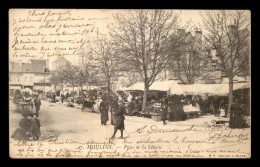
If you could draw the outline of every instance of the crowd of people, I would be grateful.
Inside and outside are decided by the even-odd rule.
[[[243,99],[245,97],[235,98],[234,103],[231,105],[230,112],[228,112],[228,97],[223,96],[206,96],[176,95],[165,95],[158,98],[153,96],[148,98],[147,105],[149,112],[154,109],[148,107],[149,105],[160,104],[159,110],[154,112],[160,112],[162,124],[166,126],[166,121],[181,121],[186,120],[187,117],[184,110],[184,106],[191,105],[199,109],[201,115],[209,113],[216,116],[229,117],[229,124],[230,128],[244,128],[248,126],[243,119],[244,114],[248,116],[248,106]],[[123,132],[125,128],[124,121],[126,111],[128,115],[132,115],[136,112],[142,112],[143,95],[133,96],[129,99],[117,96],[117,95],[108,96],[107,94],[100,94],[102,101],[99,106],[99,110],[101,114],[101,125],[106,125],[109,120],[109,112],[111,115],[111,125],[114,125],[114,132],[111,138],[115,138],[117,131],[120,130],[121,134],[120,138],[123,138]],[[33,96],[27,93],[23,93],[19,98],[31,105],[32,110],[35,106],[35,113],[21,112],[23,117],[20,121],[18,129],[13,133],[12,137],[18,140],[39,140],[40,134],[40,122],[38,118],[41,104],[41,100],[38,98],[38,94]],[[94,102],[97,98],[97,93],[82,92],[80,96],[84,99],[83,106],[90,102]],[[65,93],[61,92],[60,95],[62,104],[65,99],[74,96],[73,92],[69,92]],[[45,95],[53,100],[56,100],[56,93],[49,93]],[[16,98],[18,98],[17,94]]]
[[[184,106],[191,105],[199,110],[200,115],[213,114],[217,117],[230,118],[230,128],[243,128],[247,126],[242,116],[249,116],[249,109],[244,96],[234,97],[234,102],[231,107],[229,113],[228,106],[228,96],[216,96],[218,95],[210,96],[202,96],[198,95],[194,96],[190,95],[169,95],[171,96],[166,95],[159,98],[151,97],[148,98],[147,103],[148,112],[151,112],[152,108],[148,106],[148,105],[152,105],[156,103],[160,103],[160,109],[156,111],[161,113],[161,119],[166,126],[166,120],[171,121],[181,121],[186,120],[187,116],[184,110]],[[133,115],[134,112],[142,112],[142,96],[132,96],[131,100],[125,106],[129,115]]]
[[[20,120],[19,124],[19,128],[16,129],[11,137],[17,140],[21,140],[25,141],[32,140],[39,140],[40,136],[40,122],[36,114],[32,114],[34,115],[24,115],[22,119]]]
[[[21,100],[15,103],[16,105],[20,105],[20,103],[26,104],[27,107],[21,107],[23,108],[19,109],[19,113],[24,117],[19,121],[19,128],[17,128],[14,132],[11,137],[17,140],[21,140],[25,141],[30,140],[39,140],[41,132],[40,131],[40,122],[38,118],[41,104],[41,100],[39,99],[38,95],[31,95],[28,93],[24,93],[18,98]],[[35,107],[35,111],[34,109]]]
[[[102,103],[101,101],[100,105],[101,121],[101,125],[106,125],[106,124],[109,119],[108,113],[110,112],[111,114],[111,125],[114,125],[114,132],[111,138],[112,139],[114,139],[116,134],[119,129],[121,133],[121,134],[119,138],[122,139],[123,137],[123,132],[125,128],[124,122],[125,116],[124,118],[125,110],[125,106],[123,100],[119,100],[118,96],[110,97],[103,96],[102,99]]]

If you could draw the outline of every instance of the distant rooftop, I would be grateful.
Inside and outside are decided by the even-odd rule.
[[[57,59],[52,62],[65,61],[63,62],[67,61],[66,62],[68,61],[66,58],[62,57],[58,57]]]
[[[32,59],[31,58],[30,63],[11,63],[10,73],[11,72],[32,72],[41,73],[43,72],[43,68],[48,66],[47,65],[46,60],[36,60]],[[48,68],[47,71],[48,72],[49,72]]]

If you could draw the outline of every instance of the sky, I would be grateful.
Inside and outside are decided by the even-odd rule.
[[[96,21],[96,25],[98,29],[102,32],[107,32],[107,24],[111,23],[113,21],[112,18],[112,13],[116,11],[114,10],[90,10],[86,12],[84,11],[80,12],[79,14],[91,16],[97,16],[101,18],[107,18],[107,19]],[[199,24],[202,24],[202,20],[200,15],[199,14],[199,10],[176,10],[176,12],[180,13],[181,24],[180,26],[184,25],[188,20],[192,19],[193,22],[195,26],[199,26]],[[77,63],[79,59],[77,58],[79,57],[66,56],[65,58],[67,59],[73,63]],[[56,58],[54,59],[50,59],[50,68],[52,65],[52,60],[53,62]]]
[[[76,15],[81,16],[87,18],[87,19],[92,18],[102,18],[102,20],[96,20],[95,22],[96,28],[97,28],[102,32],[107,33],[107,24],[112,22],[112,13],[116,11],[121,11],[119,10],[98,9],[73,9],[72,12],[76,17]],[[192,20],[193,23],[195,27],[201,28],[200,25],[202,25],[202,19],[200,13],[200,12],[204,12],[201,10],[173,10],[176,11],[178,13],[180,13],[181,24],[180,25],[181,27],[185,25],[187,21]],[[74,56],[66,57],[64,58],[66,58],[73,63],[76,63],[78,60],[78,58]],[[50,63],[50,67],[52,65],[52,61],[56,59],[57,58],[51,58],[49,59]],[[90,36],[86,36],[86,38],[91,38]]]

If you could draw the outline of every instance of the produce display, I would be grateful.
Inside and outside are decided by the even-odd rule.
[[[188,105],[185,105],[183,108],[185,113],[186,112],[199,112],[201,111],[197,108],[193,106],[192,105],[192,104]]]

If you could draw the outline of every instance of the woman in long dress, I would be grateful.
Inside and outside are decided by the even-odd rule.
[[[175,108],[173,99],[172,99],[169,104],[170,109],[169,114],[169,121],[174,121],[174,116]]]
[[[125,119],[124,115],[125,109],[123,102],[124,101],[119,101],[119,104],[117,110],[113,113],[115,114],[113,114],[116,121],[114,125],[114,132],[112,137],[110,138],[113,139],[114,139],[118,129],[119,131],[120,129],[121,134],[122,135],[118,138],[123,139],[123,130],[125,130],[124,119]]]
[[[238,105],[238,99],[236,99],[234,103],[234,104],[231,105],[230,112],[230,120],[229,124],[230,128],[244,128],[245,126],[245,122],[242,117],[242,109],[240,105],[239,103]]]
[[[114,112],[115,114],[118,108],[118,104],[117,99],[113,99],[110,106],[111,108],[110,107],[111,117],[111,125],[115,125],[116,124],[116,120],[114,114]]]
[[[28,141],[31,136],[30,133],[30,129],[32,116],[30,115],[22,115],[25,117],[21,119],[19,123],[19,128],[16,129],[14,133],[13,133],[11,137],[15,139],[16,140]]]
[[[186,119],[185,118],[183,106],[184,105],[182,101],[180,100],[178,100],[176,107],[176,120],[179,121]]]
[[[100,104],[101,120],[101,124],[103,125],[107,125],[106,124],[109,119],[108,118],[108,111],[109,107],[108,102],[104,99],[102,97],[102,102]]]
[[[133,115],[134,105],[134,101],[132,99],[128,105],[128,115]]]
[[[161,105],[161,120],[163,121],[163,125],[166,125],[167,116],[168,112],[168,106],[167,101],[164,97],[162,104]]]

